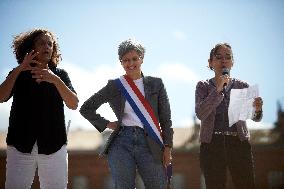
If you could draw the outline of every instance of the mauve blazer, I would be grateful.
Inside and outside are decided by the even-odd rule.
[[[118,121],[117,122],[118,128],[112,132],[108,140],[102,153],[107,154],[109,147],[115,137],[119,132],[121,126],[124,109],[126,100],[113,80],[109,80],[106,86],[104,87],[84,102],[80,109],[80,112],[99,132],[103,132],[106,128],[106,126],[110,121],[100,115],[96,111],[101,105],[108,102],[116,116]],[[162,131],[162,136],[164,143],[172,147],[173,145],[173,133],[171,117],[171,113],[169,101],[166,90],[162,81],[160,78],[147,76],[143,78],[145,97],[148,101],[152,107],[157,118],[160,124]],[[149,145],[150,150],[156,162],[161,162],[163,158],[163,149],[153,140],[146,134],[147,141]]]
[[[199,81],[197,84],[195,94],[195,110],[197,117],[201,120],[200,137],[200,141],[206,143],[211,143],[214,128],[214,124],[216,111],[217,106],[221,103],[224,97],[222,93],[218,93],[212,77],[212,79],[204,81]],[[240,120],[236,124],[238,136],[241,141],[249,139],[249,132],[245,121]],[[233,78],[231,82],[232,82],[232,89],[239,89],[248,88],[249,85],[246,82]],[[262,118],[262,111],[261,115],[255,114],[253,118],[254,121],[260,121]]]

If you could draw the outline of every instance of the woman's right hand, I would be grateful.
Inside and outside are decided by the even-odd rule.
[[[32,65],[31,67],[30,63],[40,64],[38,61],[34,60],[38,53],[36,53],[32,50],[29,54],[28,52],[24,58],[23,62],[14,69],[13,70],[6,79],[0,86],[0,103],[7,101],[11,96],[11,92],[17,78],[19,74],[23,71],[32,70]]]
[[[32,51],[26,54],[22,63],[18,66],[18,70],[21,72],[22,71],[32,70],[33,69],[33,65],[32,67],[31,64],[35,64],[38,65],[36,64],[40,65],[41,63],[34,59],[38,54],[38,52],[35,52],[33,49]]]
[[[225,74],[227,75],[221,75],[218,80],[216,86],[217,84],[217,91],[220,92],[223,90],[225,83],[226,85],[230,82],[230,78],[231,79],[229,75]]]
[[[106,127],[112,130],[115,130],[117,127],[117,122],[109,122]]]

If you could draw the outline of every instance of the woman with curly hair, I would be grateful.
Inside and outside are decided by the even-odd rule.
[[[38,173],[41,189],[50,188],[57,189],[67,188],[68,156],[66,148],[67,139],[64,114],[64,102],[68,108],[75,110],[78,105],[78,98],[66,71],[57,67],[61,58],[57,41],[53,33],[44,29],[33,29],[33,30],[19,34],[14,39],[12,47],[19,65],[10,72],[6,79],[0,86],[0,102],[7,102],[13,95],[13,100],[10,114],[7,138],[7,154],[6,181],[5,185],[6,189],[30,188],[33,182],[36,169],[38,168]]]

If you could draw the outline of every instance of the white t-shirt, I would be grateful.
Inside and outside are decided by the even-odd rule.
[[[125,105],[124,112],[122,119],[122,125],[127,126],[138,126],[142,128],[144,128],[142,123],[126,99]],[[136,85],[142,94],[144,96],[145,96],[143,80],[141,77],[140,79],[134,80],[133,80]]]

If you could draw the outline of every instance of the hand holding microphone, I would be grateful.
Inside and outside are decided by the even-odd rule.
[[[228,68],[224,67],[222,69],[222,76],[221,74],[220,79],[217,86],[217,91],[220,92],[225,90],[225,88],[229,82],[230,80],[230,75],[229,77],[230,70]]]
[[[224,81],[223,86],[224,87],[226,87],[228,82],[229,82],[229,74],[230,70],[228,68],[224,67],[222,69],[222,74],[223,76],[227,76]]]

